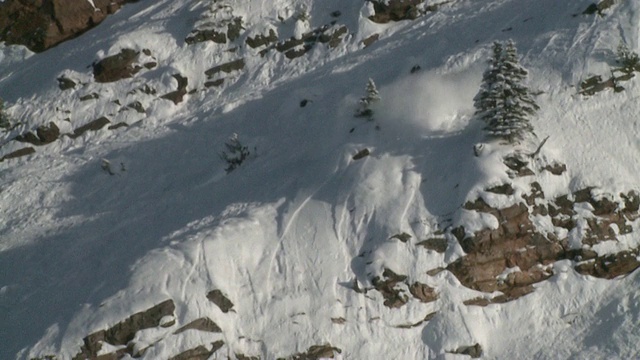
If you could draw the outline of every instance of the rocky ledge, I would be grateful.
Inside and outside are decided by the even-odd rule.
[[[7,0],[0,3],[0,41],[4,41],[8,44],[17,44],[24,45],[34,52],[42,52],[64,41],[75,37],[92,28],[104,20],[107,16],[116,12],[124,4],[138,0],[92,0],[95,7],[85,0]]]

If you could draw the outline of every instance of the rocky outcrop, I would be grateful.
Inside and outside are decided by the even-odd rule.
[[[122,49],[118,54],[107,57],[99,61],[93,65],[93,74],[96,81],[103,83],[114,82],[123,79],[130,78],[143,68],[135,63],[138,58],[139,52],[131,49]]]
[[[161,326],[161,319],[166,316],[173,316],[175,309],[174,301],[169,299],[158,304],[144,311],[136,313],[108,329],[96,332],[88,336],[83,339],[84,344],[81,348],[81,350],[73,359],[75,360],[92,359],[96,358],[104,343],[107,343],[114,346],[130,345],[130,341],[134,339],[136,332],[145,329],[157,327]],[[127,354],[133,355],[134,346],[127,346],[127,348],[119,350],[113,355],[117,360]],[[163,324],[165,326],[172,324]]]
[[[466,301],[466,305],[484,305],[509,301],[534,291],[531,285],[553,276],[552,263],[566,259],[576,261],[575,269],[578,273],[609,279],[632,272],[640,266],[637,256],[640,249],[625,250],[615,254],[599,256],[592,247],[604,241],[617,241],[619,236],[633,232],[631,222],[639,217],[640,195],[633,191],[619,196],[625,200],[621,203],[613,201],[613,197],[605,194],[595,195],[591,187],[549,200],[545,198],[544,191],[538,182],[532,182],[530,192],[522,196],[523,201],[505,208],[493,208],[481,197],[464,205],[465,210],[492,215],[497,219],[498,227],[480,230],[470,234],[461,226],[453,229],[449,232],[456,238],[466,255],[446,266],[464,286],[484,292],[499,291],[503,294],[492,298],[479,298]],[[565,232],[543,232],[536,227],[531,219],[535,216],[546,217],[551,225]],[[510,184],[487,188],[487,192],[513,197],[513,189]],[[570,245],[568,238],[558,238],[555,233],[581,235],[582,247],[576,248],[575,244]],[[561,174],[566,170],[566,166],[555,164],[552,173]],[[509,168],[517,173],[527,164],[523,163]]]
[[[96,131],[101,129],[105,126],[111,123],[109,119],[105,117],[101,117],[88,123],[75,129],[72,134],[68,134],[69,137],[74,139],[79,137],[85,133],[89,131]]]
[[[600,15],[603,15],[603,11],[609,8],[615,4],[615,0],[602,0],[601,2],[595,3],[590,4],[583,12],[584,15],[591,15],[597,13]]]
[[[305,352],[292,355],[285,358],[278,358],[278,360],[308,360],[329,359],[333,359],[336,353],[341,354],[342,350],[329,344],[325,344],[323,345],[316,345],[312,346]]]
[[[428,5],[425,5],[425,0],[370,0],[374,7],[375,14],[369,17],[370,20],[377,23],[387,23],[392,21],[413,20],[426,13],[436,11],[441,6],[450,2],[450,0]]]
[[[318,43],[326,44],[330,48],[336,48],[342,41],[348,32],[347,27],[343,25],[339,26],[332,23],[318,27],[304,34],[299,38],[292,37],[288,39],[278,42],[260,51],[261,56],[266,55],[270,50],[274,49],[284,54],[286,58],[291,60],[302,56],[308,52]]]
[[[212,320],[210,318],[204,317],[205,318],[200,318],[193,321],[175,331],[174,334],[178,334],[188,330],[196,330],[200,331],[218,333],[222,331],[218,325]]]
[[[15,138],[16,141],[29,143],[33,145],[39,146],[48,144],[53,142],[58,139],[60,135],[60,131],[56,124],[52,122],[47,125],[42,125],[37,128],[35,133],[31,131],[19,136]]]
[[[448,242],[446,238],[431,238],[420,242],[415,245],[420,246],[421,246],[429,250],[432,250],[439,253],[443,253],[445,252],[447,248]]]
[[[32,147],[26,147],[12,152],[0,158],[0,162],[2,162],[6,160],[13,159],[21,157],[30,155],[36,152],[34,148]]]
[[[259,34],[253,37],[248,37],[246,40],[247,45],[252,48],[256,48],[268,45],[277,41],[278,41],[277,33],[273,29],[269,29],[268,35]]]
[[[172,76],[176,79],[178,88],[176,90],[161,96],[162,99],[170,100],[176,105],[183,101],[185,95],[187,94],[188,78],[184,77],[180,74],[175,74]]]
[[[420,16],[420,10],[418,6],[425,2],[422,0],[396,0],[384,1],[374,0],[373,3],[375,14],[370,17],[370,20],[379,23],[387,23],[391,21],[412,20]]]
[[[425,284],[418,282],[409,283],[407,276],[398,274],[385,267],[381,277],[376,277],[372,279],[373,288],[379,292],[384,298],[384,305],[390,308],[398,308],[403,306],[409,301],[409,297],[406,293],[407,288],[410,294],[416,299],[424,303],[432,302],[438,299],[438,293],[432,288]]]
[[[24,45],[34,52],[40,52],[52,47],[64,41],[75,37],[92,28],[104,20],[107,16],[116,12],[124,3],[138,1],[136,0],[93,0],[95,8],[87,0],[7,0],[0,3],[0,41],[5,41],[9,44],[17,44]]]
[[[216,289],[209,292],[206,296],[208,300],[212,302],[217,306],[218,306],[223,313],[226,313],[233,309],[234,304],[223,294],[221,290]]]
[[[211,349],[206,349],[208,348],[202,345],[197,347],[183,352],[175,356],[170,358],[169,360],[206,360],[224,345],[224,341],[217,341],[211,344]]]
[[[465,355],[467,355],[471,357],[472,358],[480,358],[482,355],[483,350],[480,344],[476,343],[476,344],[469,346],[463,346],[453,351],[450,351],[450,353]]]

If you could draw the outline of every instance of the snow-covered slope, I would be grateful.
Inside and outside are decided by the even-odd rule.
[[[452,351],[479,343],[485,358],[635,358],[640,354],[640,278],[637,272],[610,281],[579,274],[569,259],[552,264],[553,277],[535,285],[535,292],[511,302],[480,307],[462,303],[484,294],[466,287],[449,271],[427,272],[448,265],[465,254],[453,235],[447,232],[447,251],[439,254],[416,244],[441,233],[449,225],[488,227],[495,221],[460,210],[488,187],[509,180],[499,159],[507,150],[489,143],[486,157],[474,157],[473,145],[484,141],[481,124],[473,120],[473,102],[493,41],[515,40],[541,109],[532,121],[539,141],[550,135],[540,157],[566,163],[568,170],[559,176],[536,175],[549,199],[591,186],[611,195],[640,188],[639,87],[637,79],[624,82],[624,92],[604,91],[589,97],[578,94],[580,82],[593,75],[609,76],[620,40],[636,51],[640,48],[640,3],[620,0],[602,16],[581,14],[591,1],[520,0],[450,1],[416,19],[377,25],[367,18],[374,9],[368,1],[226,1],[160,0],[131,3],[80,37],[36,55],[16,46],[0,46],[0,97],[10,105],[6,113],[23,123],[4,135],[1,156],[28,146],[11,138],[52,121],[66,134],[103,116],[122,127],[66,136],[37,148],[33,155],[0,162],[0,359],[54,356],[68,360],[80,353],[84,338],[171,298],[176,308],[157,325],[137,332],[131,344],[143,359],[167,359],[199,346],[210,349],[217,340],[225,342],[211,359],[241,358],[239,354],[271,360],[303,352],[315,345],[331,344],[342,359],[384,359],[469,358]],[[413,298],[400,308],[388,308],[380,291],[354,291],[354,284],[369,290],[386,269],[407,276],[407,284],[419,282],[435,289],[439,299],[425,303]],[[273,44],[252,48],[245,40],[274,30],[280,41],[329,24],[327,35],[344,24],[348,30],[336,45],[308,40],[305,55],[290,59]],[[107,84],[94,81],[91,64],[128,47],[157,63],[132,77]],[[194,29],[217,29],[220,22],[242,16],[243,29],[236,41],[185,43]],[[238,169],[227,174],[219,154],[235,132],[252,154]],[[374,108],[374,122],[352,116],[369,77],[377,82],[382,100]],[[636,231],[600,246],[602,253],[638,248],[640,235]],[[183,101],[177,103],[160,97],[177,89],[176,73],[189,79]],[[217,324],[221,331],[175,330],[205,316]],[[226,312],[206,296],[219,289],[234,305]],[[243,68],[206,75],[205,71],[243,58]],[[75,87],[61,91],[56,78],[73,79]],[[493,206],[509,206],[516,200],[495,198]],[[352,157],[366,147],[371,154],[357,161]],[[404,232],[412,236],[406,243],[391,237]],[[126,107],[136,101],[144,108],[140,113]],[[101,355],[122,348],[104,344]],[[296,20],[306,8],[309,21]],[[221,86],[204,85],[224,77]],[[374,33],[380,39],[365,47]]]

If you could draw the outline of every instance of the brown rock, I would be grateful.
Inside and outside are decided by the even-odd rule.
[[[192,44],[201,42],[210,41],[220,44],[225,44],[227,41],[227,34],[219,32],[215,30],[210,29],[208,30],[195,30],[184,40],[188,44]]]
[[[370,155],[370,152],[368,148],[364,148],[366,149],[361,150],[352,157],[353,160],[359,160]]]
[[[207,299],[208,299],[219,307],[223,313],[227,313],[233,308],[234,304],[223,294],[221,290],[216,289],[211,291],[207,295]]]
[[[32,154],[36,152],[34,148],[32,147],[26,147],[12,152],[4,156],[0,159],[0,163],[6,160],[13,159],[25,156]]]
[[[79,100],[82,101],[86,101],[96,99],[100,98],[98,97],[100,96],[96,93],[92,93],[80,97]]]
[[[380,34],[378,34],[376,33],[362,40],[362,44],[363,44],[365,48],[371,45],[378,40],[379,40]]]
[[[105,58],[101,60],[93,65],[93,73],[96,81],[102,83],[114,82],[122,79],[129,78],[138,72],[141,68],[140,66],[134,66],[134,62],[138,59],[139,52],[131,49],[122,49],[120,53]]]
[[[218,79],[214,81],[205,82],[204,86],[208,88],[211,87],[218,87],[224,84],[224,79]]]
[[[105,117],[101,117],[84,125],[74,130],[73,134],[69,134],[68,136],[75,139],[83,134],[88,131],[96,131],[101,129],[110,123],[109,119]]]
[[[375,277],[372,281],[374,288],[380,292],[384,298],[384,305],[391,308],[399,308],[408,302],[408,298],[401,289],[396,288],[397,284],[405,281],[407,277],[404,275],[399,275],[393,272],[392,270],[385,268],[382,275],[382,279],[379,277]]]
[[[58,139],[60,135],[60,131],[56,124],[51,121],[48,125],[44,125],[40,126],[36,129],[36,133],[30,132],[19,136],[14,139],[20,142],[26,142],[38,146],[45,145],[53,142]]]
[[[502,184],[504,185],[495,186],[491,188],[486,189],[486,191],[498,194],[507,195],[512,195],[514,194],[514,190],[511,184]]]
[[[405,232],[399,234],[397,234],[390,237],[390,239],[397,239],[402,242],[405,243],[412,237],[411,235]]]
[[[347,34],[348,30],[346,26],[341,26],[336,29],[330,32],[324,32],[318,37],[318,41],[322,43],[327,43],[330,48],[334,48],[338,46],[342,40],[343,36]]]
[[[327,358],[334,359],[336,351],[339,355],[342,351],[342,350],[329,344],[322,345],[315,345],[310,347],[305,353],[301,353],[295,354],[287,358],[293,360],[317,360],[323,358]]]
[[[447,250],[448,243],[447,239],[443,238],[432,238],[425,240],[416,244],[417,246],[421,246],[429,250],[431,250],[435,251],[439,253],[443,253]]]
[[[625,213],[637,213],[640,209],[640,195],[635,191],[630,191],[626,194],[622,193],[620,194],[624,201],[625,205],[625,206],[623,210]]]
[[[555,163],[554,164],[548,165],[543,168],[543,170],[547,171],[554,175],[558,176],[564,174],[562,173],[566,172],[567,168],[565,164]]]
[[[470,346],[466,346],[460,347],[454,351],[449,352],[452,353],[465,355],[469,355],[472,358],[480,358],[482,355],[482,348],[480,344],[476,343],[476,344]]]
[[[244,69],[245,65],[245,60],[242,58],[223,64],[216,66],[205,71],[205,75],[209,78],[211,78],[220,72],[230,73],[234,71],[238,71]]]
[[[372,2],[374,6],[375,14],[369,17],[370,20],[379,23],[387,23],[391,21],[412,20],[418,17],[420,13],[418,6],[424,2],[424,0],[392,0],[386,1],[374,0]]]
[[[175,74],[172,76],[176,79],[178,86],[178,90],[174,91],[161,96],[162,99],[166,99],[172,101],[176,105],[183,101],[186,94],[187,94],[188,78],[184,77],[180,74]]]
[[[212,346],[211,351],[204,346],[199,346],[181,353],[169,359],[170,360],[206,360],[224,345],[224,341],[217,341],[213,343],[212,342]]]
[[[258,356],[248,356],[241,353],[236,353],[235,355],[237,360],[260,360],[260,357]]]
[[[59,88],[62,90],[72,89],[73,88],[77,85],[76,82],[70,79],[63,76],[57,79]]]
[[[115,346],[126,345],[133,339],[137,331],[160,326],[160,320],[166,316],[172,315],[175,309],[175,305],[173,301],[169,299],[153,307],[141,312],[135,314],[106,330],[101,330],[88,336],[83,339],[84,343],[80,352],[72,359],[77,360],[88,358],[96,358],[97,354],[102,349],[102,343],[105,342]]]
[[[268,35],[264,35],[260,34],[253,37],[248,37],[246,40],[247,45],[253,48],[257,48],[263,46],[268,45],[279,40],[276,33],[273,29],[269,29]]]
[[[640,262],[637,258],[640,249],[635,249],[632,251],[625,251],[615,254],[597,258],[577,265],[575,269],[578,273],[585,275],[590,275],[596,277],[608,279],[612,279],[619,276],[628,274],[640,267]]]
[[[537,199],[544,199],[544,193],[542,189],[540,184],[537,182],[532,182],[530,185],[531,189],[531,193],[523,195],[523,197],[526,201],[528,206],[534,206],[536,202],[534,201]]]
[[[208,332],[218,333],[222,331],[218,325],[208,317],[203,317],[205,318],[200,318],[191,322],[175,331],[174,334],[178,334],[183,332],[187,330],[196,330]]]
[[[0,41],[5,41],[9,44],[19,44],[24,45],[34,52],[41,52],[59,43],[77,36],[97,25],[109,15],[113,13],[123,4],[138,0],[94,0],[95,10],[87,0],[8,0],[0,3]]]
[[[420,300],[421,302],[425,303],[432,302],[438,299],[438,295],[434,288],[432,288],[425,284],[418,282],[414,282],[409,288],[410,293],[416,298]]]

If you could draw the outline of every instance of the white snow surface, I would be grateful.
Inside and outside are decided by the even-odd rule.
[[[275,360],[326,342],[342,350],[341,359],[465,359],[447,352],[480,342],[486,359],[628,359],[640,357],[640,274],[606,281],[576,274],[570,261],[556,262],[552,279],[536,285],[536,292],[510,303],[484,307],[466,306],[461,302],[483,294],[463,287],[449,271],[430,276],[425,272],[450,263],[464,253],[450,238],[450,251],[442,255],[414,245],[437,232],[437,224],[467,221],[469,229],[495,226],[495,220],[458,210],[487,186],[506,180],[500,148],[489,144],[482,157],[474,157],[473,145],[483,140],[481,126],[473,120],[473,103],[493,40],[514,39],[541,109],[532,122],[539,140],[550,136],[541,157],[566,162],[569,171],[560,177],[539,179],[549,197],[597,184],[600,191],[614,194],[640,188],[640,89],[637,78],[624,83],[624,93],[605,91],[588,98],[577,94],[580,81],[594,74],[608,75],[620,39],[640,51],[640,2],[620,1],[603,16],[579,15],[592,0],[456,0],[416,20],[378,25],[366,19],[370,3],[333,0],[222,1],[244,20],[248,35],[274,27],[282,40],[301,31],[294,14],[305,7],[312,30],[333,20],[348,27],[349,35],[335,50],[319,43],[305,56],[290,61],[273,49],[263,57],[248,46],[207,43],[188,45],[183,40],[208,11],[209,1],[160,0],[131,3],[85,34],[38,55],[18,46],[0,45],[0,97],[8,103],[7,113],[23,124],[3,136],[1,156],[25,146],[10,139],[16,134],[53,121],[66,133],[103,115],[130,127],[87,133],[74,140],[64,136],[28,157],[0,162],[0,359],[24,359],[51,354],[68,360],[78,353],[84,337],[170,298],[176,303],[176,325],[165,330],[151,329],[136,334],[137,344],[153,344],[141,359],[167,359],[191,348],[223,339],[225,345],[212,359],[234,358],[237,352]],[[436,288],[441,297],[427,305],[412,299],[401,309],[387,309],[379,292],[358,293],[349,288],[355,279],[365,287],[386,268]],[[106,84],[94,83],[89,64],[122,48],[149,49],[159,65],[128,79]],[[238,133],[253,155],[229,175],[218,155],[232,133]],[[382,99],[374,108],[374,122],[353,118],[368,78],[375,79]],[[206,69],[243,57],[247,68],[228,75],[222,88],[204,88]],[[206,315],[223,329],[216,334],[193,331],[172,335],[178,327]],[[176,89],[176,72],[190,79],[185,101],[177,105],[157,97]],[[619,244],[600,243],[602,254],[637,247],[640,237],[637,232],[624,236]],[[234,304],[233,312],[222,313],[205,295],[220,288]],[[63,75],[80,83],[72,90],[60,91],[55,79]],[[139,100],[146,113],[120,110],[122,106]],[[435,318],[409,330],[398,326],[417,322],[433,311]],[[406,244],[389,238],[403,231],[413,236]],[[376,32],[381,38],[366,49],[360,42]],[[146,83],[157,90],[157,96],[134,91]],[[372,155],[356,162],[352,156],[367,147]],[[112,165],[113,177],[100,168],[104,158]],[[80,101],[79,96],[98,93],[96,100]],[[344,325],[330,321],[342,317]],[[410,74],[415,64],[422,70]]]

